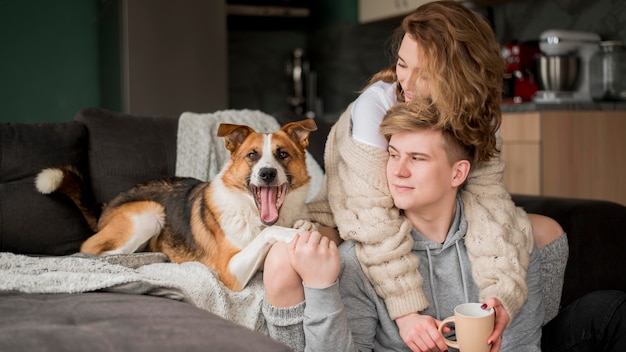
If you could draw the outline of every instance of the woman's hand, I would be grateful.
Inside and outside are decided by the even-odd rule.
[[[505,329],[508,325],[510,321],[510,317],[499,299],[492,297],[485,301],[481,308],[486,309],[494,308],[495,312],[495,317],[494,330],[492,334],[488,339],[488,343],[492,345],[491,352],[496,352],[500,349],[502,342],[502,336]]]
[[[448,348],[438,330],[438,327],[441,322],[428,315],[421,315],[417,313],[413,313],[397,318],[395,321],[398,326],[400,335],[409,348],[414,352],[437,351],[447,351]],[[451,328],[443,327],[444,332],[449,332]]]
[[[337,279],[340,269],[340,257],[336,243],[327,237],[322,235],[317,231],[306,231],[297,235],[290,244],[289,253],[290,262],[293,268],[301,278],[303,283],[307,286],[315,288],[325,288],[333,284]]]

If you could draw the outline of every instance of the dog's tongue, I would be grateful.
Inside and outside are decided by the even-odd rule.
[[[277,206],[278,202],[277,198],[278,192],[278,187],[261,187],[260,199],[261,201],[260,212],[262,221],[267,224],[272,224],[276,222],[278,218],[278,210]]]

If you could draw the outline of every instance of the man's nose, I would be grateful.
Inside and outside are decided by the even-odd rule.
[[[395,175],[399,177],[407,177],[409,174],[408,169],[406,166],[406,160],[404,159],[400,159],[396,165],[395,170]]]

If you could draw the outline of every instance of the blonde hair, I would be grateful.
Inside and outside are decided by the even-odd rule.
[[[472,166],[477,158],[475,146],[466,144],[456,137],[450,126],[440,123],[441,116],[438,107],[428,100],[416,99],[415,101],[407,102],[400,102],[389,109],[380,125],[380,133],[389,141],[393,135],[400,132],[425,130],[440,131],[444,140],[444,148],[451,164],[460,160],[468,160]]]
[[[431,93],[430,99],[437,105],[440,116],[439,123],[448,126],[464,144],[475,146],[477,162],[486,161],[498,154],[495,134],[501,124],[501,100],[504,65],[499,45],[489,24],[484,18],[456,1],[444,0],[424,4],[405,17],[394,36],[394,44],[396,55],[403,36],[408,34],[416,41],[423,52],[422,61],[424,65],[421,69],[427,78]],[[379,81],[396,82],[395,65],[384,69],[372,77],[369,84]],[[399,88],[398,84],[398,101],[404,101]]]

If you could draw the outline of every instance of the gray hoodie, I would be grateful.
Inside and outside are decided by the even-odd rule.
[[[338,283],[323,290],[305,288],[306,302],[304,324],[307,351],[410,351],[399,335],[396,323],[389,317],[383,300],[379,297],[363,272],[356,256],[354,243],[350,241],[341,245],[342,268]],[[443,244],[430,241],[415,230],[412,233],[415,241],[413,250],[420,258],[419,270],[424,280],[423,287],[431,305],[420,314],[430,315],[440,320],[452,315],[455,305],[467,302],[479,302],[479,292],[471,273],[471,263],[467,255],[464,240],[467,224],[462,214],[462,203],[457,201],[457,212],[447,237]],[[541,292],[541,276],[539,256],[536,248],[531,255],[531,260],[527,278],[529,292],[527,301],[520,312],[505,331],[501,352],[509,352],[540,351],[541,328],[544,314]],[[308,338],[313,336],[324,338]]]

